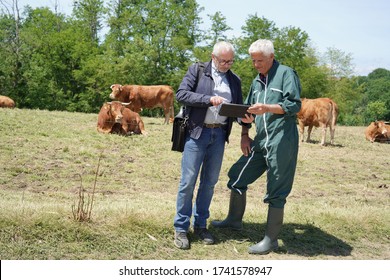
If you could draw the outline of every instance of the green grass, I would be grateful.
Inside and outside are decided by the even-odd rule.
[[[97,114],[89,114],[0,108],[0,259],[152,259],[156,260],[173,259],[336,259],[390,259],[390,144],[370,143],[364,139],[364,127],[336,127],[335,145],[320,146],[320,130],[313,130],[313,143],[301,143],[294,187],[286,205],[285,221],[279,240],[281,246],[278,251],[265,256],[248,255],[247,248],[261,239],[264,233],[267,206],[262,202],[266,178],[261,178],[248,190],[248,204],[244,219],[244,230],[240,232],[210,228],[218,240],[214,246],[205,246],[191,235],[193,240],[191,250],[187,251],[178,250],[173,245],[173,220],[177,187],[180,176],[181,154],[170,150],[171,125],[163,125],[163,118],[143,118],[148,136],[135,135],[128,137],[101,134],[96,131]],[[235,124],[230,143],[226,149],[220,180],[216,186],[214,198],[211,207],[211,219],[222,219],[226,215],[230,191],[226,187],[228,169],[240,155],[239,140],[240,128]],[[84,188],[86,199],[90,197],[94,186],[99,157],[101,156],[90,222],[74,221],[72,206],[77,205],[80,187]]]

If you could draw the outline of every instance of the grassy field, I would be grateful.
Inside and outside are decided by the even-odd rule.
[[[390,144],[369,143],[364,137],[364,127],[336,127],[335,145],[319,146],[320,130],[313,130],[313,143],[301,143],[294,187],[286,205],[285,222],[279,239],[280,249],[266,256],[248,255],[247,248],[262,239],[264,232],[267,206],[262,202],[265,188],[265,178],[260,179],[248,190],[248,204],[244,219],[244,230],[240,232],[210,228],[218,240],[216,245],[206,246],[194,239],[191,250],[183,251],[175,248],[173,244],[173,220],[177,187],[180,175],[181,154],[170,150],[171,125],[163,125],[163,118],[143,118],[148,136],[135,135],[128,137],[99,134],[96,130],[97,114],[89,114],[0,108],[0,259],[20,260],[41,259],[90,259],[94,260],[121,259],[157,260],[254,259],[332,259],[337,260],[390,259]],[[240,155],[239,143],[240,127],[234,126],[230,143],[226,149],[220,180],[216,187],[211,209],[211,219],[220,219],[226,216],[230,191],[226,187],[228,169]],[[93,202],[88,221],[78,221],[76,212],[81,194],[86,204]]]

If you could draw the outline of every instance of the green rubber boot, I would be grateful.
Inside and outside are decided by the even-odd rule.
[[[265,236],[262,241],[250,247],[249,248],[249,254],[267,254],[272,251],[278,249],[278,243],[277,239],[283,223],[284,208],[278,208],[268,207],[268,213],[266,229]]]
[[[230,196],[229,210],[228,213],[227,217],[222,221],[212,221],[211,223],[214,227],[219,228],[229,228],[235,230],[242,230],[243,226],[242,221],[245,210],[246,204],[246,192],[240,194],[237,192],[232,190]]]

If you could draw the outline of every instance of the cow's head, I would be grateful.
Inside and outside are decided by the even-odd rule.
[[[110,85],[112,86],[110,87],[112,91],[110,95],[109,96],[110,98],[116,100],[114,99],[119,99],[117,98],[121,91],[123,86],[119,84],[112,84],[114,85]]]
[[[385,123],[386,122],[380,121],[375,121],[374,123],[376,128],[377,128],[378,133],[384,135],[382,136],[388,137],[389,133],[390,133],[387,129]]]
[[[122,102],[107,102],[107,113],[110,117],[115,123],[120,123],[122,122],[123,116],[122,111],[123,111],[125,107],[120,103]]]
[[[385,134],[384,135],[388,138],[390,139],[390,133],[389,126],[390,128],[389,124],[390,124],[389,122],[384,122],[385,132]]]
[[[382,132],[383,135],[388,138],[390,137],[390,131],[388,131],[386,126],[385,126]]]

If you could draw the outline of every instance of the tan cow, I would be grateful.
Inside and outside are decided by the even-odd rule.
[[[9,108],[14,108],[15,106],[15,101],[10,98],[6,96],[0,95],[0,107]]]
[[[136,113],[127,108],[120,102],[113,101],[115,102],[108,102],[104,103],[98,115],[97,130],[102,133],[113,133],[123,135],[140,134],[147,135],[146,130],[145,132],[144,124],[138,113]]]
[[[388,125],[383,121],[373,121],[375,122],[371,122],[369,126],[367,127],[365,131],[365,135],[366,139],[372,143],[375,142],[386,142],[390,140],[390,125]]]
[[[116,100],[130,104],[126,106],[133,111],[139,113],[142,108],[146,108],[151,109],[159,107],[163,108],[165,117],[164,123],[168,124],[169,122],[173,120],[174,114],[174,92],[171,86],[165,85],[155,85],[151,86],[135,85],[126,85],[114,84],[110,87],[112,91],[110,95],[110,99]]]
[[[299,126],[301,141],[304,141],[304,127],[308,125],[308,133],[306,141],[309,142],[313,126],[322,128],[322,136],[321,145],[325,145],[326,133],[327,127],[331,128],[330,129],[331,138],[330,143],[334,145],[334,138],[335,128],[337,120],[338,114],[338,106],[334,101],[329,98],[321,98],[311,99],[303,98],[300,112],[297,115]]]

